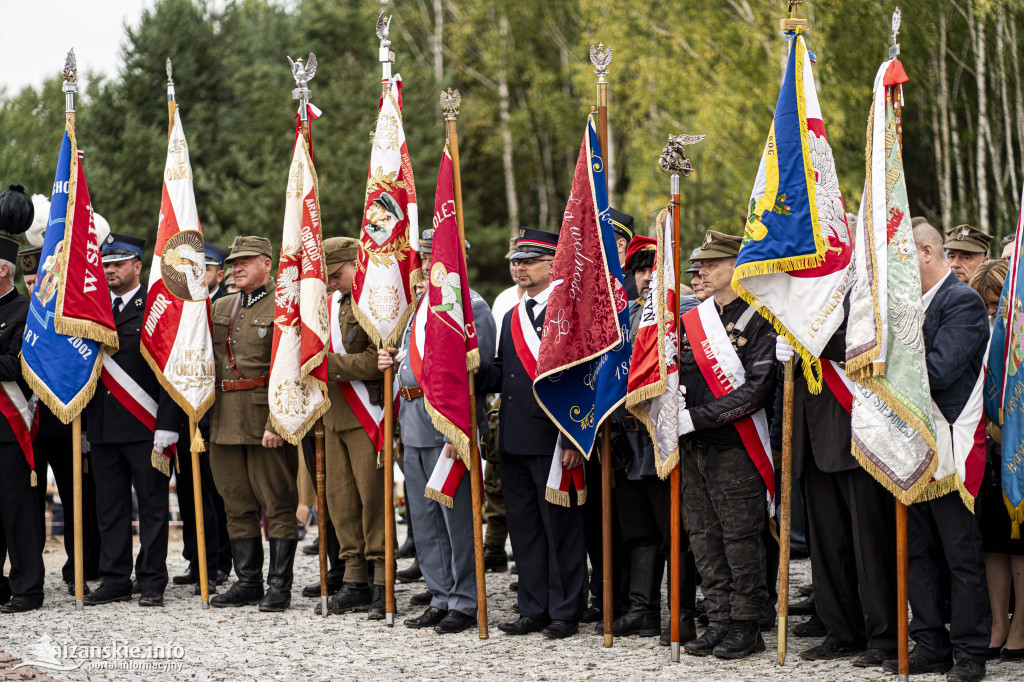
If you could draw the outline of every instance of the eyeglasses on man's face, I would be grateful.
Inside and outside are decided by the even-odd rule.
[[[511,265],[514,267],[531,267],[541,263],[551,262],[553,258],[529,258],[525,259],[511,259]]]

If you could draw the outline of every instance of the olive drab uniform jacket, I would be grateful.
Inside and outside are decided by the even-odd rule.
[[[330,317],[340,325],[340,337],[345,349],[345,355],[336,352],[328,353],[328,383],[331,408],[324,416],[325,428],[338,432],[363,426],[340,390],[338,381],[365,381],[370,399],[376,405],[383,405],[381,373],[377,367],[377,350],[357,320],[352,310],[352,294],[344,294],[337,303],[331,298],[328,303],[339,307]]]
[[[211,441],[215,443],[261,445],[264,431],[275,432],[269,420],[268,387],[273,337],[274,306],[276,286],[271,280],[264,287],[249,294],[240,293],[227,295],[214,302],[212,312],[212,330],[216,370],[216,398],[211,411]],[[240,379],[253,380],[260,385],[250,389],[223,391],[224,381],[236,381]],[[234,356],[234,370],[229,356]]]

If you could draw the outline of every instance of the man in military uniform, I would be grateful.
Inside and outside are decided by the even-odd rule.
[[[989,250],[993,237],[970,225],[960,225],[946,231],[943,247],[945,251],[947,263],[957,277],[964,283],[968,283],[978,266],[989,259]]]
[[[545,487],[559,432],[537,403],[533,391],[533,379],[526,367],[536,365],[531,348],[539,345],[551,283],[551,270],[558,234],[523,227],[517,249],[512,255],[525,294],[519,304],[503,318],[498,354],[493,364],[480,369],[479,393],[501,392],[499,439],[502,484],[505,498],[510,536],[519,571],[518,601],[520,620],[498,625],[506,634],[521,635],[539,631],[553,640],[577,633],[587,594],[585,515],[572,495],[568,508],[546,501]],[[572,469],[584,461],[582,453],[567,448],[562,451],[563,466]],[[529,319],[526,324],[513,327],[512,317],[521,313]],[[519,352],[532,355],[524,359]]]
[[[264,237],[248,236],[235,238],[227,261],[233,263],[233,274],[240,291],[235,295],[224,296],[214,304],[212,314],[217,393],[211,416],[211,444],[210,463],[216,486],[223,497],[237,580],[228,591],[211,598],[211,605],[222,607],[259,603],[259,611],[284,611],[290,604],[294,556],[299,538],[295,514],[298,503],[297,478],[298,466],[297,449],[283,441],[270,424],[267,392],[273,335],[274,302],[276,287],[271,277],[272,253],[270,241]],[[262,507],[268,522],[270,555],[266,595],[263,584],[263,547],[259,511]]]
[[[364,395],[368,402],[357,406],[362,412],[383,406],[381,374],[377,367],[377,350],[353,314],[351,291],[357,265],[358,239],[343,237],[324,245],[330,249],[332,265],[328,268],[335,290],[330,299],[331,346],[328,355],[328,383],[331,409],[324,415],[327,494],[329,514],[339,541],[341,559],[345,562],[343,583],[328,605],[329,613],[344,613],[369,607],[369,619],[378,620],[385,618],[385,514],[384,469],[378,465],[377,448],[348,398],[361,402]],[[368,587],[368,562],[374,563],[373,588]],[[359,382],[364,390],[353,390]],[[343,389],[343,382],[350,384]]]
[[[168,582],[166,563],[168,543],[168,492],[171,465],[165,451],[176,443],[178,410],[141,354],[140,344],[147,291],[140,283],[145,239],[111,232],[100,248],[109,288],[114,321],[117,327],[119,350],[112,356],[104,356],[104,375],[85,411],[96,492],[96,507],[101,540],[99,574],[103,583],[83,600],[88,606],[132,599],[132,487],[137,492],[140,550],[134,567],[140,592],[139,606],[163,606],[163,592]],[[146,403],[157,406],[147,419],[155,419],[155,430],[139,417]]]
[[[477,603],[470,478],[465,474],[452,498],[451,509],[425,496],[426,485],[443,450],[447,449],[446,456],[455,457],[454,449],[434,426],[424,404],[423,393],[410,357],[414,327],[418,338],[424,333],[429,304],[429,293],[423,292],[416,311],[405,330],[400,353],[396,348],[378,350],[378,367],[382,372],[394,365],[396,354],[399,365],[398,377],[402,399],[400,418],[405,461],[406,493],[410,508],[410,517],[416,532],[417,560],[431,596],[431,603],[420,617],[404,621],[406,626],[415,629],[430,627],[442,634],[461,632],[476,623]],[[495,345],[495,328],[489,305],[474,291],[470,291],[479,349],[489,349]],[[424,281],[429,281],[431,262],[433,229],[422,232],[419,243]],[[487,432],[483,401],[477,404],[480,430]],[[481,366],[490,364],[489,352],[480,352]]]
[[[0,383],[0,400],[3,404],[3,414],[0,418],[0,613],[18,613],[38,609],[43,603],[44,566],[42,557],[43,543],[43,517],[38,511],[37,493],[32,486],[37,485],[45,488],[46,473],[36,474],[27,458],[31,445],[26,420],[31,421],[31,390],[23,379],[20,358],[23,334],[29,306],[29,298],[19,295],[14,286],[19,241],[5,232],[22,233],[31,225],[34,213],[32,202],[19,185],[13,185],[0,196],[0,227],[4,232],[0,237]],[[9,556],[11,565],[10,578],[3,576],[3,566]]]
[[[693,655],[741,658],[765,649],[758,625],[759,612],[768,597],[765,574],[765,549],[761,535],[764,524],[766,484],[754,458],[766,459],[770,468],[770,444],[744,441],[735,425],[740,420],[765,418],[761,410],[773,400],[776,383],[775,339],[768,322],[737,295],[730,284],[742,238],[708,231],[701,250],[693,258],[701,261],[700,279],[711,298],[681,318],[680,383],[683,390],[679,419],[683,493],[683,509],[698,569],[710,624],[702,636],[684,645],[686,652]],[[716,399],[710,384],[720,367],[740,363],[745,380]],[[697,344],[691,337],[691,330],[717,338],[722,344]]]

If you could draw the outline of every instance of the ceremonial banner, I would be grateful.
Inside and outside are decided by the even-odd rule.
[[[188,147],[178,109],[172,102],[171,128],[168,140],[158,231],[150,274],[140,349],[162,386],[192,421],[198,421],[214,401],[215,368],[206,276],[205,247],[195,200]],[[197,451],[202,451],[202,438],[200,434],[194,439]]]
[[[76,144],[73,120],[67,124],[60,151],[50,204],[50,213],[40,260],[39,275],[30,298],[30,308],[22,343],[22,367],[25,380],[45,404],[65,423],[70,423],[92,397],[101,370],[103,349],[112,354],[117,351],[118,342],[105,275],[102,267],[94,217],[82,163]]]
[[[818,393],[822,385],[820,353],[841,323],[852,247],[838,177],[822,119],[811,70],[812,57],[799,30],[789,35],[790,48],[785,77],[749,204],[743,244],[737,258],[732,284],[741,297],[757,309],[800,354],[811,392]]]
[[[645,301],[629,367],[626,406],[646,427],[654,444],[655,464],[659,477],[666,478],[678,462],[679,448],[677,431],[679,398],[678,351],[678,302],[676,298],[676,276],[673,257],[675,250],[673,217],[670,211],[663,209],[657,221],[661,228],[658,238],[652,282]]]
[[[545,328],[538,353],[534,393],[541,406],[573,446],[589,458],[597,433],[597,426],[624,401],[630,360],[628,300],[623,286],[615,236],[609,215],[604,163],[594,120],[590,116],[585,132],[552,266],[553,288],[548,299],[545,316]]]
[[[447,144],[442,157],[437,184],[433,222],[434,229],[431,263],[427,293],[429,298],[422,361],[431,370],[418,375],[424,393],[425,407],[435,428],[453,444],[466,468],[470,462],[471,418],[468,371],[479,367],[480,359],[474,321],[463,246],[456,219],[451,158]]]
[[[985,411],[991,421],[1002,426],[999,436],[1001,443],[1000,470],[1004,502],[1011,518],[1011,538],[1020,539],[1020,527],[1024,520],[1024,397],[1024,373],[1020,370],[1024,358],[1024,304],[1021,299],[1024,282],[1024,271],[1021,267],[1021,259],[1024,255],[1024,191],[1022,191],[1021,208],[1009,270],[1003,286],[1000,303],[993,330],[985,375]]]
[[[353,285],[353,311],[374,344],[386,346],[395,344],[413,309],[410,305],[414,300],[413,287],[420,279],[418,254],[412,248],[418,248],[419,238],[416,197],[412,169],[402,122],[401,77],[396,75],[391,81],[385,82],[374,132],[358,257],[358,266]]]
[[[877,73],[867,131],[866,181],[855,233],[854,283],[850,296],[850,315],[847,325],[846,375],[858,383],[853,390],[852,427],[853,453],[863,468],[905,504],[913,503],[930,482],[938,462],[922,325],[924,321],[920,275],[910,219],[898,122],[892,101],[900,95],[898,86],[907,80],[899,60],[884,61]]]
[[[304,136],[299,135],[295,142],[288,180],[281,252],[276,283],[274,330],[268,397],[271,422],[278,434],[296,446],[315,421],[327,411],[331,404],[327,396],[327,349],[330,335],[326,288],[326,270],[322,241],[317,178]]]

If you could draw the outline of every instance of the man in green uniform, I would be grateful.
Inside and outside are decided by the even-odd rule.
[[[989,250],[993,237],[972,226],[964,224],[954,227],[946,231],[943,247],[945,251],[947,263],[954,273],[961,281],[968,283],[971,277],[981,264],[989,259]]]
[[[225,593],[211,598],[211,605],[222,607],[258,603],[260,611],[284,611],[289,605],[298,530],[295,514],[298,503],[297,480],[298,463],[296,447],[286,444],[270,425],[267,387],[269,380],[276,284],[271,280],[272,254],[270,241],[260,236],[236,237],[226,261],[233,264],[233,275],[240,292],[217,300],[212,311],[217,393],[211,416],[211,467],[216,485],[223,498],[238,581]],[[263,585],[263,549],[259,511],[262,507],[269,523],[270,563],[265,596]]]

